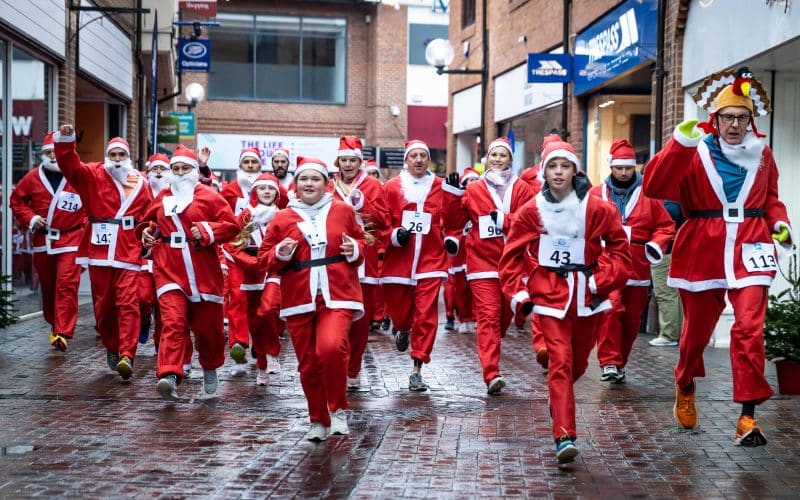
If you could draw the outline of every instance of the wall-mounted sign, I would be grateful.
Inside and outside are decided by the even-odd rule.
[[[658,8],[658,0],[627,0],[576,37],[576,41],[573,71],[574,75],[574,95],[580,95],[629,70],[644,62],[654,59],[656,55],[656,43]]]
[[[401,147],[396,148],[386,147],[381,147],[379,155],[379,166],[382,168],[403,169],[405,163],[404,157],[405,153],[405,149]]]
[[[158,143],[164,143],[175,144],[179,143],[180,138],[179,133],[179,118],[169,116],[167,117],[159,117],[158,120],[157,139]]]
[[[538,53],[528,53],[527,70],[527,83],[565,83],[571,81],[572,77],[572,57],[568,54]]]
[[[179,71],[190,71],[209,72],[211,51],[210,40],[200,39],[190,40],[192,39],[179,39],[178,63]]]
[[[217,12],[217,4],[216,0],[193,0],[189,1],[179,0],[179,9],[191,12],[199,15],[209,17],[215,17]]]
[[[195,135],[195,117],[194,113],[187,113],[173,112],[168,115],[179,120],[179,134],[180,138],[193,138]]]

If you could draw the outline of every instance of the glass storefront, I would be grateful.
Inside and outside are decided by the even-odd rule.
[[[560,129],[562,109],[560,103],[551,107],[534,111],[514,118],[499,124],[498,135],[505,136],[513,135],[514,141],[514,160],[513,167],[516,173],[520,174],[522,170],[536,164],[541,160],[540,153],[543,138],[554,130]]]

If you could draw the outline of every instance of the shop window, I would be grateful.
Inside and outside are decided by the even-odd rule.
[[[476,4],[475,0],[462,0],[462,9],[461,24],[463,28],[473,25],[475,23],[476,15]]]
[[[221,14],[216,17],[221,26],[212,31],[211,74],[209,81],[209,99],[229,99],[304,102],[344,103],[346,82],[346,23],[345,19],[280,16],[260,16]]]
[[[115,137],[126,137],[126,127],[125,108],[123,105],[115,104],[108,104],[108,121],[107,119],[108,129],[107,133],[108,139]]]

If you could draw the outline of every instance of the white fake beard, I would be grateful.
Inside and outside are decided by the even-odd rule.
[[[433,181],[434,175],[426,175],[419,179],[412,176],[407,170],[403,170],[400,174],[401,182],[401,187],[404,198],[411,203],[424,203],[430,191]]]
[[[543,227],[547,234],[554,236],[563,236],[575,238],[581,236],[583,232],[582,227],[583,223],[580,202],[574,190],[560,202],[556,203],[548,202],[542,194],[536,196],[536,204]]]
[[[158,195],[161,191],[171,185],[171,173],[157,174],[153,172],[148,173],[148,182],[151,189],[154,197]]]
[[[742,143],[737,145],[728,144],[721,136],[719,140],[720,147],[724,156],[733,163],[749,170],[758,167],[761,163],[764,144],[755,134],[750,132],[745,134]]]
[[[128,176],[136,170],[132,166],[130,158],[117,162],[106,158],[105,161],[104,166],[107,172],[116,180],[121,183],[126,183]]]
[[[277,211],[277,207],[274,205],[268,205],[260,204],[254,207],[250,207],[251,219],[255,225],[259,226],[263,226],[270,222],[274,216]]]
[[[49,171],[60,172],[60,169],[55,161],[51,159],[48,155],[41,155],[41,163],[42,167]]]
[[[261,174],[260,172],[256,172],[250,173],[240,169],[237,172],[237,180],[239,183],[241,188],[247,193],[251,192],[252,185],[255,181]]]
[[[193,197],[195,188],[199,181],[199,170],[195,168],[189,172],[181,176],[173,175],[170,180],[170,185],[172,193],[177,199],[185,199]]]

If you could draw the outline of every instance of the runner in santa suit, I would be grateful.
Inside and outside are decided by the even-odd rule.
[[[384,298],[382,288],[379,282],[372,287],[372,295],[371,299],[372,303],[373,311],[370,324],[370,331],[376,331],[382,327],[385,320],[387,324],[383,330],[389,330],[389,321],[386,315]],[[365,259],[372,260],[377,263],[377,276],[380,276],[380,270],[385,252],[385,245],[384,241],[385,231],[378,231],[374,233],[375,239],[372,245],[368,245]],[[380,182],[382,188],[383,184],[380,169],[377,163],[374,159],[367,159],[364,164],[366,173]]]
[[[762,85],[754,80],[745,85],[735,83],[724,86],[715,99],[708,99],[709,122],[703,125],[707,135],[695,126],[697,120],[687,120],[677,127],[672,138],[645,168],[643,191],[649,197],[679,201],[687,220],[678,232],[673,247],[668,284],[679,289],[685,317],[679,347],[679,359],[675,370],[676,384],[675,418],[683,428],[694,428],[698,422],[694,399],[696,388],[694,378],[705,376],[703,352],[728,299],[733,308],[734,322],[730,332],[730,354],[733,377],[733,400],[743,405],[735,436],[735,443],[744,446],[766,445],[766,436],[754,420],[755,406],[770,398],[773,392],[764,375],[765,363],[763,327],[769,288],[777,270],[777,257],[774,242],[790,244],[792,239],[786,208],[778,197],[778,171],[771,149],[758,137],[753,116],[768,113],[769,105],[753,87]]]
[[[373,311],[373,289],[380,283],[377,253],[374,248],[375,235],[388,229],[388,209],[384,198],[383,187],[380,182],[367,174],[363,166],[363,145],[357,136],[341,136],[335,164],[340,171],[333,176],[334,199],[348,203],[356,212],[356,217],[367,236],[368,245],[364,255],[364,265],[359,268],[359,277],[361,284],[364,309],[365,313],[359,321],[354,321],[350,330],[349,339],[350,348],[347,385],[349,390],[359,390],[362,384],[361,373],[363,355],[367,345]]]
[[[559,463],[571,462],[578,453],[576,445],[575,405],[573,385],[586,370],[590,353],[594,346],[601,312],[611,309],[608,293],[625,285],[630,270],[631,260],[626,235],[614,207],[589,193],[590,183],[578,166],[579,162],[571,145],[564,142],[551,142],[544,150],[542,162],[545,173],[543,189],[533,200],[518,211],[511,226],[499,265],[499,273],[504,293],[512,297],[511,306],[518,314],[528,314],[532,311],[539,314],[549,355],[548,388],[557,459]]]
[[[276,275],[270,276],[266,274],[266,262],[258,262],[257,254],[266,233],[269,224],[279,210],[280,192],[277,178],[272,173],[262,173],[252,185],[250,204],[236,217],[240,232],[236,239],[224,245],[226,251],[243,271],[243,278],[241,286],[247,298],[247,316],[256,356],[256,384],[265,387],[268,383],[268,374],[280,373],[279,356],[281,349],[279,336],[283,329],[283,324],[279,317],[280,291],[280,277]],[[264,302],[268,303],[266,312],[259,315],[259,309]]]
[[[270,224],[259,252],[259,260],[267,260],[269,275],[281,275],[281,317],[285,319],[298,360],[301,384],[307,399],[311,427],[305,438],[314,441],[324,441],[328,434],[349,434],[346,410],[348,406],[346,387],[348,356],[348,332],[353,321],[357,321],[364,313],[357,268],[363,261],[365,243],[364,234],[353,209],[349,204],[335,200],[331,194],[326,192],[327,168],[319,159],[298,157],[295,179],[297,198],[290,201],[287,209],[278,212]]]
[[[265,171],[274,173],[275,177],[278,179],[280,188],[282,193],[281,200],[282,205],[278,208],[285,208],[288,198],[286,195],[293,187],[294,169],[290,157],[290,152],[288,148],[278,147],[273,150],[270,165],[266,167]]]
[[[170,187],[160,193],[137,230],[145,249],[151,249],[157,294],[162,320],[162,330],[157,363],[157,392],[166,400],[177,401],[177,386],[184,377],[185,345],[190,342],[189,329],[194,333],[200,364],[203,369],[204,390],[207,395],[215,395],[218,385],[216,369],[224,364],[225,348],[222,308],[223,298],[222,294],[223,280],[218,258],[218,245],[234,238],[238,232],[238,227],[228,204],[215,190],[199,183],[198,159],[194,152],[179,144],[170,160],[171,176]]]
[[[504,297],[500,287],[498,268],[498,262],[503,250],[507,233],[517,211],[532,198],[533,194],[527,184],[519,180],[510,168],[513,156],[511,145],[506,137],[500,137],[491,142],[487,150],[487,169],[483,177],[462,191],[458,173],[451,173],[443,189],[451,196],[445,196],[445,227],[460,228],[469,220],[472,226],[466,237],[466,277],[473,295],[473,309],[477,319],[477,349],[489,395],[499,395],[506,384],[500,372],[501,341],[511,323],[513,312],[508,305],[511,297]],[[457,247],[457,240],[448,238],[445,242],[449,254],[454,254]]]
[[[414,391],[426,391],[428,387],[421,377],[422,364],[429,362],[436,335],[438,323],[438,295],[443,280],[447,278],[447,262],[443,238],[443,201],[442,180],[428,170],[430,155],[428,146],[420,140],[411,140],[406,143],[404,155],[406,165],[401,174],[385,183],[384,190],[390,214],[391,231],[383,264],[381,282],[384,286],[384,294],[391,321],[398,332],[395,339],[398,350],[404,352],[408,349],[410,336],[413,369],[409,379],[409,390]]]
[[[674,234],[674,224],[660,200],[649,198],[641,193],[641,175],[635,171],[636,161],[634,149],[626,139],[613,140],[610,150],[610,174],[603,184],[593,187],[590,193],[598,196],[612,204],[621,215],[622,223],[629,240],[632,259],[632,273],[623,289],[613,292],[611,296],[613,309],[604,315],[598,338],[597,356],[602,370],[601,380],[616,383],[624,383],[626,379],[625,367],[639,331],[642,315],[648,304],[648,289],[650,285],[650,264],[660,263]]]
[[[132,376],[140,326],[140,314],[137,294],[138,276],[142,265],[141,248],[134,231],[136,225],[149,208],[152,198],[144,177],[131,165],[129,144],[122,138],[113,138],[107,143],[105,163],[83,164],[75,148],[75,131],[72,125],[64,124],[54,136],[56,161],[67,180],[79,193],[90,223],[83,234],[76,261],[80,264],[88,264],[97,328],[107,352],[106,363],[126,381]]]
[[[243,271],[230,255],[225,255],[228,262],[227,280],[228,290],[225,309],[228,319],[228,344],[230,348],[230,356],[236,363],[231,369],[231,374],[235,376],[244,375],[245,371],[244,367],[247,362],[247,351],[250,344],[250,333],[248,328],[247,307],[247,298],[245,293],[241,288],[243,277]],[[256,148],[245,148],[240,155],[236,182],[232,182],[223,187],[221,193],[232,209],[236,217],[250,204],[252,185],[261,173],[262,166],[260,151]]]
[[[80,280],[81,266],[75,263],[76,255],[86,221],[86,215],[80,195],[65,179],[55,159],[53,133],[48,131],[43,142],[40,166],[28,172],[19,182],[11,193],[10,206],[16,220],[32,234],[33,265],[39,276],[42,295],[42,310],[45,321],[51,326],[50,343],[57,350],[66,351],[68,340],[73,338],[78,312],[78,289]]]

